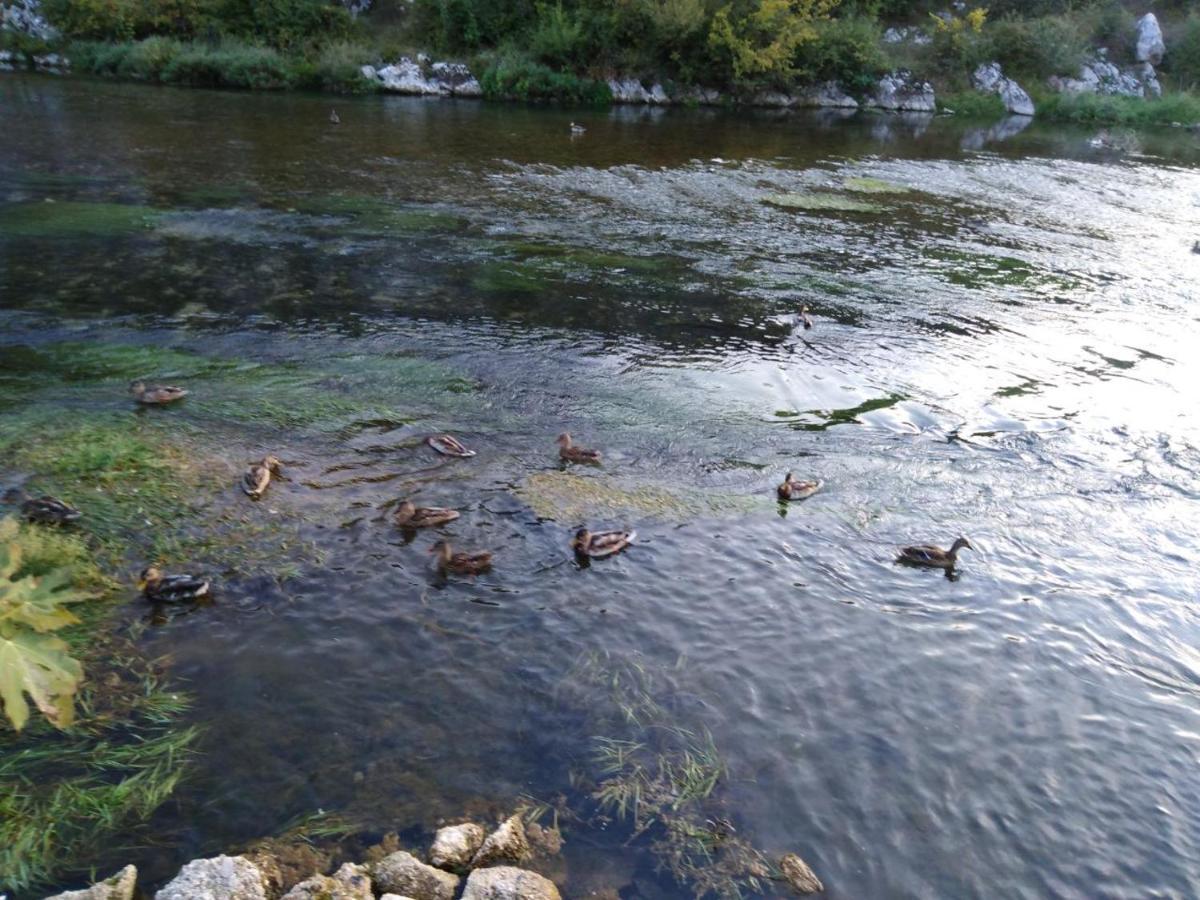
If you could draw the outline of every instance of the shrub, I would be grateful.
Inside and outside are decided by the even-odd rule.
[[[297,80],[303,87],[343,93],[356,93],[369,91],[373,87],[361,74],[362,66],[376,61],[374,51],[362,45],[344,41],[331,44],[323,48],[313,61],[306,63],[302,72],[298,73]]]
[[[151,37],[127,47],[126,52],[120,54],[116,63],[115,74],[137,80],[160,81],[163,72],[180,52],[184,49],[184,45],[175,39],[163,37]]]
[[[285,49],[347,36],[351,23],[350,13],[343,7],[325,0],[217,0],[218,19],[223,30],[228,34],[279,49]]]
[[[1200,88],[1200,15],[1193,14],[1182,23],[1166,41],[1168,51],[1164,60],[1164,68],[1168,71],[1179,88],[1193,90]]]
[[[1036,98],[1039,117],[1088,123],[1125,125],[1130,126],[1165,125],[1175,122],[1190,123],[1200,122],[1200,100],[1187,93],[1171,93],[1157,99],[1147,99],[1111,95],[1050,93]]]
[[[566,66],[583,61],[583,26],[575,15],[564,10],[562,2],[552,5],[545,4],[539,5],[536,23],[528,39],[529,50],[536,59],[553,66]]]
[[[123,41],[155,35],[191,36],[212,25],[216,19],[215,0],[45,0],[43,5],[47,18],[68,37],[88,40]]]
[[[480,83],[487,99],[511,99],[535,102],[554,102],[566,105],[591,106],[604,106],[611,103],[611,92],[606,83],[555,71],[540,63],[508,58],[496,62],[484,72]]]
[[[867,90],[872,82],[888,68],[882,52],[880,28],[876,21],[859,17],[853,17],[818,23],[816,27],[817,39],[800,45],[793,62],[796,72],[803,79],[814,82],[837,80],[851,90]]]
[[[961,18],[948,13],[941,15],[930,15],[935,27],[931,49],[936,67],[946,73],[956,74],[975,68],[989,53],[981,35],[986,19],[986,10],[976,9]]]
[[[1048,17],[1031,20],[1007,19],[994,23],[987,33],[988,55],[1001,63],[1010,74],[1027,75],[1041,80],[1052,75],[1074,75],[1079,69],[1088,48],[1085,39],[1070,20],[1062,17]]]
[[[274,49],[235,44],[225,44],[215,48],[193,44],[181,50],[163,70],[161,77],[164,82],[194,86],[268,90],[289,87],[293,80],[283,57]]]
[[[793,74],[793,61],[801,46],[816,39],[814,20],[827,16],[838,0],[743,0],[743,2],[723,6],[713,16],[709,31],[708,42],[718,73],[725,75],[724,80],[734,82],[761,79],[784,81]]]

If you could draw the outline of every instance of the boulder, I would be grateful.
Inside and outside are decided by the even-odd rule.
[[[722,99],[720,92],[714,89],[701,87],[692,87],[685,90],[676,97],[679,101],[685,103],[693,103],[699,105],[716,105],[720,103]]]
[[[396,62],[378,69],[369,65],[362,66],[360,72],[365,79],[376,83],[385,91],[412,95],[477,97],[482,96],[482,87],[464,63],[432,62],[423,54],[419,54],[415,60],[403,56]]]
[[[650,95],[639,80],[632,78],[624,79],[609,79],[608,84],[614,103],[625,103],[642,104],[650,102]]]
[[[932,37],[923,29],[916,26],[905,26],[901,27],[890,27],[884,32],[883,41],[889,44],[911,44],[917,46],[923,46],[932,43]]]
[[[342,866],[333,876],[317,875],[298,883],[281,900],[374,900],[371,881],[364,867],[348,863]]]
[[[1033,116],[1035,111],[1034,104],[1026,91],[1015,81],[1003,75],[1000,64],[994,62],[980,65],[973,74],[972,79],[975,89],[981,92],[997,94],[1005,104],[1006,111],[1012,114],[1022,116]]]
[[[468,877],[462,900],[561,900],[559,891],[553,882],[533,872],[514,867],[501,866],[477,869]]]
[[[458,876],[427,865],[405,851],[396,851],[371,866],[370,873],[377,891],[400,894],[418,900],[453,900],[460,880]]]
[[[837,81],[828,81],[802,90],[796,97],[797,106],[825,108],[857,109],[859,105],[857,100],[845,93]]]
[[[920,112],[933,112],[936,108],[935,94],[932,86],[927,82],[915,80],[910,72],[905,69],[882,76],[865,104],[870,107],[893,111]]]
[[[1162,92],[1152,65],[1148,63],[1139,64],[1136,69],[1123,70],[1098,53],[1082,65],[1077,78],[1064,78],[1055,76],[1048,80],[1053,89],[1066,93],[1092,93],[1143,98],[1148,93],[1157,95]]]
[[[440,868],[451,869],[465,868],[470,862],[483,843],[486,833],[480,825],[472,823],[442,827],[437,833],[430,849],[429,856],[431,864]]]
[[[531,851],[520,815],[513,815],[499,826],[493,833],[488,836],[472,860],[471,867],[476,868],[490,865],[497,862],[520,862],[531,856]]]
[[[1144,62],[1135,68],[1134,72],[1141,82],[1147,95],[1155,97],[1161,97],[1162,93],[1162,88],[1153,65],[1149,62]]]
[[[156,900],[267,900],[266,877],[256,865],[243,857],[221,855],[214,858],[195,860],[185,865],[176,876],[156,894]]]
[[[62,892],[45,900],[132,900],[137,883],[137,869],[132,865],[127,865],[124,869],[110,877],[85,889]]]
[[[15,56],[11,51],[5,50],[0,50],[0,71],[12,71],[15,67],[16,60]]]
[[[807,864],[796,854],[787,854],[780,859],[779,866],[784,878],[792,889],[798,894],[806,895],[824,891],[824,887],[821,881]]]
[[[560,853],[564,842],[560,830],[556,827],[545,828],[536,823],[532,823],[526,829],[526,836],[535,854],[545,857],[555,856]]]
[[[59,37],[58,31],[50,25],[42,14],[39,0],[8,0],[0,6],[0,29],[16,32],[44,41],[53,41]]]
[[[762,91],[750,97],[750,105],[754,106],[786,109],[794,105],[796,100],[791,96],[777,91]]]
[[[384,893],[378,900],[412,900],[412,898],[393,893]]]
[[[431,79],[445,91],[454,96],[471,97],[481,97],[483,92],[480,84],[464,63],[435,62],[430,67]]]
[[[1148,63],[1156,67],[1161,63],[1166,50],[1161,29],[1154,13],[1148,12],[1138,20],[1136,27],[1136,38],[1135,57],[1138,62]]]

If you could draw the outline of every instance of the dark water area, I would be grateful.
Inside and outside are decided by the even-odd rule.
[[[271,450],[290,477],[250,507],[233,484],[214,504],[294,529],[296,560],[216,568],[218,602],[141,631],[145,652],[165,656],[205,730],[195,772],[157,822],[164,845],[114,856],[161,880],[187,859],[236,846],[317,809],[344,813],[370,831],[421,835],[443,817],[508,809],[523,796],[584,809],[613,695],[584,671],[637,666],[671,727],[709,733],[727,768],[718,801],[737,833],[770,855],[799,851],[836,897],[1200,897],[1200,516],[1200,426],[1192,406],[1200,375],[1200,140],[1178,129],[1122,134],[1038,123],[980,127],[942,118],[626,109],[589,113],[418,99],[240,95],[5,75],[0,91],[0,356],[35,353],[70,342],[135,349],[157,365],[146,376],[186,381],[194,396],[166,414],[202,449],[237,466]],[[626,826],[568,828],[566,897],[612,886],[627,900],[693,895],[661,874]],[[387,521],[392,503],[405,496],[463,511],[445,531],[458,547],[496,550],[496,570],[475,580],[432,575],[429,533],[406,537]],[[36,391],[0,396],[0,416],[37,404],[66,415],[128,412],[124,372],[105,383],[60,373]],[[971,538],[956,579],[894,565],[898,545],[951,540]],[[637,528],[638,543],[616,558],[578,565],[567,544],[579,525]],[[603,468],[563,470],[552,441],[563,430],[606,452]],[[826,481],[814,498],[781,509],[773,490],[787,470]],[[419,439],[445,429],[479,452],[472,460],[436,459]],[[796,328],[799,305],[811,307],[815,328]]]

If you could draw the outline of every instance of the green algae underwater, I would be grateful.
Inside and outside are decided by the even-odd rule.
[[[14,124],[0,135],[0,486],[61,495],[85,513],[75,529],[23,529],[95,594],[64,636],[85,669],[72,728],[0,732],[1,882],[18,898],[79,885],[133,861],[151,890],[189,861],[301,830],[319,851],[357,857],[385,838],[420,847],[442,819],[493,820],[518,808],[561,827],[566,843],[556,875],[568,897],[615,891],[625,900],[778,893],[774,860],[796,851],[845,896],[980,896],[1002,882],[1019,894],[1193,893],[1199,838],[1188,822],[1195,545],[1191,505],[1200,493],[1200,436],[1182,411],[1196,374],[1184,334],[1196,264],[1186,241],[1200,153],[1176,132],[1144,132],[1139,157],[1093,148],[1090,131],[1031,124],[1002,137],[945,119],[617,109],[589,116],[585,138],[571,140],[565,111],[379,98],[338,99],[341,127],[329,129],[327,99],[190,92],[6,76],[0,93]],[[978,548],[954,581],[893,566],[896,544],[965,534]],[[135,576],[149,563],[213,580],[212,603],[159,609],[138,596]],[[440,577],[428,552],[437,537],[498,554],[493,572],[471,580]],[[578,527],[637,529],[639,541],[617,557],[580,565],[568,545]],[[402,498],[462,512],[444,534],[405,534],[390,518]],[[133,379],[184,384],[191,394],[171,408],[138,408],[127,392]],[[243,470],[269,453],[282,459],[281,477],[257,503],[237,486]],[[553,441],[562,430],[605,454],[598,468],[562,465]],[[778,504],[773,491],[788,469],[827,486],[804,503]],[[424,437],[452,432],[478,454],[459,461],[434,455]],[[810,332],[795,326],[801,304],[817,319]]]

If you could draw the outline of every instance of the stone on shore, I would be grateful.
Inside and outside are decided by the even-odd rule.
[[[186,864],[175,877],[156,894],[156,900],[267,900],[267,878],[258,866],[243,857],[222,855],[213,858],[194,860]]]
[[[477,869],[470,874],[461,900],[561,900],[560,894],[553,882],[533,872],[514,867],[501,866]]]
[[[859,105],[858,101],[846,93],[837,81],[828,81],[802,90],[796,97],[796,106],[843,109],[857,109]]]
[[[1003,75],[999,62],[980,65],[972,75],[973,86],[980,92],[997,94],[1004,103],[1006,111],[1012,114],[1022,116],[1033,116],[1035,112],[1034,103],[1028,94],[1016,81]]]
[[[473,823],[465,823],[457,825],[443,827],[438,830],[429,853],[431,865],[446,869],[458,869],[467,867],[485,839],[486,833],[480,825]]]
[[[936,108],[936,100],[933,87],[928,82],[916,80],[908,70],[901,70],[883,76],[876,85],[871,95],[866,102],[866,106],[892,111],[919,112],[934,112]]]
[[[128,865],[119,872],[85,889],[66,891],[45,899],[47,900],[132,900],[137,883],[137,868],[132,865]]]
[[[482,97],[482,87],[464,63],[430,62],[427,56],[419,54],[416,60],[402,56],[397,62],[378,68],[368,65],[361,66],[360,72],[364,79],[376,83],[385,91],[410,95],[474,97]]]
[[[365,867],[346,862],[333,876],[317,875],[300,882],[284,895],[282,900],[374,900],[371,881]]]
[[[824,891],[823,884],[810,867],[796,854],[787,854],[779,860],[780,869],[786,881],[798,894],[806,895]]]
[[[531,856],[531,851],[520,815],[513,815],[488,836],[474,857],[471,863],[472,868],[487,866],[497,862],[520,862]]]
[[[1160,64],[1166,51],[1162,30],[1154,13],[1148,12],[1139,19],[1136,26],[1136,40],[1135,57],[1138,62],[1148,63],[1155,66]]]
[[[409,897],[413,900],[453,900],[460,880],[458,876],[426,864],[404,851],[398,851],[389,855],[372,866],[370,872],[376,889],[386,893],[394,893]]]

